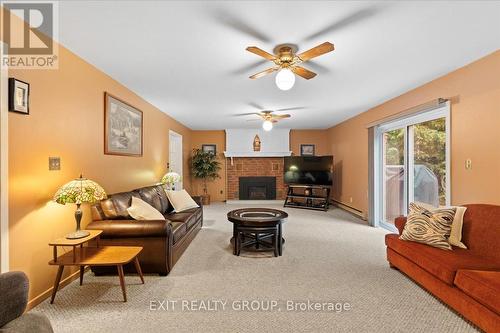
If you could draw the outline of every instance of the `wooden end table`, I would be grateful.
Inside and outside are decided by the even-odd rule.
[[[49,265],[58,265],[58,270],[53,289],[50,303],[53,304],[65,266],[79,266],[80,270],[80,285],[84,284],[83,283],[84,266],[116,266],[120,281],[124,302],[127,302],[123,266],[134,260],[135,267],[143,284],[144,284],[144,279],[137,255],[142,251],[143,247],[121,246],[99,246],[99,240],[102,230],[87,230],[91,235],[78,239],[72,239],[60,238],[49,243],[49,246],[53,246],[53,260],[49,261]],[[57,246],[65,247],[73,247],[71,251],[67,252],[60,256],[57,255]],[[85,246],[83,244],[95,239],[96,243],[96,247]]]

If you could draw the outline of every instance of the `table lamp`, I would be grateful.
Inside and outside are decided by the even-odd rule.
[[[161,182],[162,184],[166,184],[167,185],[169,190],[173,190],[175,189],[174,184],[180,181],[180,175],[177,173],[172,171],[167,173],[162,177]]]
[[[106,198],[107,196],[103,188],[95,182],[85,178],[83,178],[81,174],[80,177],[67,183],[61,187],[59,189],[54,196],[54,201],[60,204],[75,203],[77,207],[75,213],[76,227],[76,231],[65,236],[68,239],[77,239],[85,237],[91,234],[87,231],[83,231],[80,229],[80,225],[83,213],[80,207],[82,203],[91,203],[91,204]]]

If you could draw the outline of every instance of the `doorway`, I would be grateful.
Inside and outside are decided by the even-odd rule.
[[[180,176],[180,181],[174,184],[176,190],[183,189],[183,152],[182,135],[170,130],[169,133],[169,171],[178,173]]]
[[[446,105],[434,110],[379,125],[376,131],[375,150],[378,151],[375,163],[378,165],[376,188],[376,201],[378,216],[375,217],[377,224],[395,232],[394,219],[399,216],[406,216],[410,202],[422,202],[436,207],[450,204],[450,165],[449,102]]]

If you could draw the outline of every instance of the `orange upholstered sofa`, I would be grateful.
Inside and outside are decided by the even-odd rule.
[[[453,247],[453,252],[410,241],[400,240],[398,234],[387,234],[385,240],[387,247],[387,258],[391,267],[398,269],[452,308],[486,332],[500,332],[500,206],[480,204],[467,205],[462,232],[462,241],[469,249],[462,249]],[[400,217],[394,220],[400,235],[406,222],[406,217]]]

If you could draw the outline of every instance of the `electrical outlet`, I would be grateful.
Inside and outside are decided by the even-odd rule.
[[[49,157],[49,171],[55,171],[60,170],[61,166],[61,164],[60,157]]]
[[[470,169],[472,168],[472,160],[470,159],[466,159],[465,164],[465,169],[469,170]]]
[[[353,199],[351,196],[349,199],[350,204],[351,203],[353,203]]]

